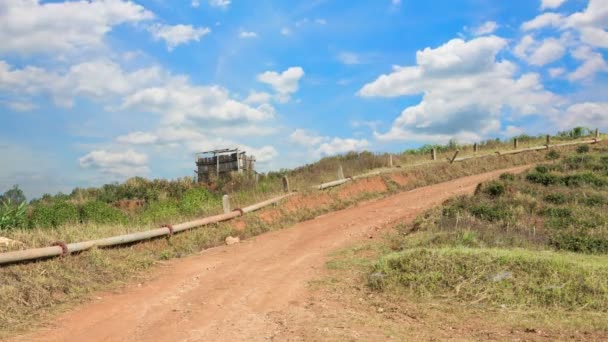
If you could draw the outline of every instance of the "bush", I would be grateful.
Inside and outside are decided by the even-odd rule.
[[[84,204],[81,208],[81,222],[89,222],[99,224],[122,224],[126,223],[127,219],[124,213],[117,209],[103,202],[99,201],[92,201]]]
[[[549,172],[549,167],[546,165],[537,165],[535,169],[537,173],[541,173],[544,174]]]
[[[492,181],[488,183],[487,183],[485,187],[483,188],[483,192],[493,197],[498,197],[504,194],[506,190],[505,186],[500,182],[496,181]]]
[[[186,191],[183,195],[179,203],[180,211],[186,215],[195,215],[201,213],[205,207],[209,207],[212,203],[214,199],[214,197],[207,189],[203,188],[194,188]]]
[[[551,160],[556,160],[560,158],[560,154],[559,152],[555,150],[550,150],[546,155],[546,159]]]
[[[529,182],[543,185],[548,186],[557,184],[560,180],[558,176],[550,173],[545,173],[533,172],[526,175],[526,178]]]
[[[578,234],[561,234],[554,237],[550,240],[550,245],[559,250],[564,250],[581,253],[594,254],[603,254],[608,253],[608,240],[602,238],[589,236]]]
[[[592,185],[598,187],[606,186],[608,182],[604,179],[591,172],[586,172],[584,173],[578,173],[566,176],[562,179],[563,183],[567,186],[575,187],[587,184]]]
[[[561,193],[551,193],[553,194],[546,195],[544,198],[545,201],[550,203],[557,204],[565,204],[568,200],[565,194]]]
[[[499,205],[494,205],[480,204],[469,208],[469,212],[476,217],[487,221],[494,222],[507,219],[512,217],[512,213],[508,209],[503,206]]]
[[[51,228],[56,228],[63,225],[78,223],[80,218],[78,209],[75,204],[63,201],[57,201],[51,204],[40,204],[35,207],[30,217],[30,227]]]
[[[577,147],[576,152],[580,154],[588,153],[590,149],[588,145],[581,145]]]
[[[584,198],[582,201],[585,205],[592,206],[600,206],[606,204],[606,200],[602,195],[598,194],[593,194]]]
[[[145,224],[159,224],[172,223],[180,217],[180,211],[176,201],[170,200],[159,201],[150,203],[144,210],[139,218],[140,221]]]
[[[11,200],[7,197],[0,205],[0,230],[8,230],[23,227],[26,221],[26,212],[27,208],[25,202],[21,202],[21,203],[17,205],[13,205]]]
[[[542,212],[542,215],[549,217],[558,218],[569,218],[573,216],[572,211],[572,210],[568,208],[556,207],[547,207],[549,208],[545,208]]]
[[[499,178],[504,181],[515,181],[517,177],[514,174],[510,173],[502,173]]]

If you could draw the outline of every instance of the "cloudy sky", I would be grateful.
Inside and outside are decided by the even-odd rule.
[[[0,192],[17,183],[31,196],[127,179],[132,176],[172,178],[193,175],[193,152],[217,148],[240,147],[255,155],[262,171],[300,165],[320,157],[354,150],[399,151],[426,143],[443,143],[455,137],[460,143],[525,133],[548,133],[578,125],[608,129],[608,68],[608,0],[430,0],[383,0],[367,1],[321,0],[286,1],[272,0],[160,0],[138,1],[112,0],[70,1],[0,0]]]

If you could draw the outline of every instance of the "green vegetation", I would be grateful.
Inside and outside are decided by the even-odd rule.
[[[541,164],[522,175],[504,174],[497,180],[480,184],[474,195],[454,198],[418,217],[412,225],[398,225],[398,233],[386,241],[390,247],[368,271],[367,281],[370,288],[397,296],[408,296],[428,300],[443,298],[455,302],[491,306],[515,306],[608,312],[608,194],[608,159],[603,155],[607,149],[599,145],[584,145],[548,164]],[[548,160],[559,154],[548,152]]]

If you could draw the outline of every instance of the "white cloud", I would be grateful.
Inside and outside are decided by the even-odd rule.
[[[390,97],[423,94],[422,100],[417,104],[404,109],[388,132],[376,134],[377,138],[385,140],[427,141],[444,142],[454,137],[463,141],[477,140],[481,137],[496,134],[500,129],[503,110],[508,109],[512,116],[539,114],[548,115],[555,112],[552,106],[561,101],[557,96],[543,89],[539,75],[534,73],[519,73],[515,64],[505,60],[499,61],[495,57],[507,44],[506,40],[495,36],[488,36],[466,41],[454,39],[435,49],[428,48],[417,52],[417,65],[402,67],[394,67],[392,72],[381,76],[360,88],[359,95],[365,97]]]
[[[125,23],[135,23],[153,18],[154,14],[141,6],[130,1],[114,0],[74,1],[54,3],[41,3],[37,0],[3,0],[0,7],[0,53],[13,53],[27,55],[37,53],[62,53],[80,51],[84,49],[97,48],[103,46],[104,36],[115,26]]]
[[[473,29],[472,32],[474,35],[478,36],[490,34],[496,31],[496,30],[499,26],[498,25],[495,21],[488,21]]]
[[[31,111],[39,107],[37,105],[31,102],[25,101],[13,100],[15,101],[0,101],[0,103],[4,103],[6,106],[15,111],[22,112],[24,112]]]
[[[543,66],[562,58],[566,51],[565,43],[562,42],[554,38],[547,38],[542,41],[538,42],[530,35],[526,35],[521,40],[514,50],[515,55],[522,59],[526,60],[529,64],[537,66]]]
[[[191,6],[194,8],[198,8],[200,5],[200,0],[192,0],[191,2]]]
[[[251,91],[247,98],[244,101],[245,103],[250,104],[260,104],[267,103],[271,100],[272,96],[268,93],[264,92],[261,92]]]
[[[548,70],[549,74],[553,79],[562,75],[566,72],[566,69],[564,68],[559,67],[557,68],[551,68]]]
[[[281,28],[280,33],[285,36],[287,36],[291,34],[292,33],[290,28],[286,27],[282,27],[284,28]]]
[[[165,40],[168,50],[171,51],[178,45],[185,44],[191,41],[200,41],[200,38],[210,33],[212,31],[207,27],[194,27],[191,25],[184,25],[180,24],[176,25],[165,25],[157,24],[149,27],[148,29],[156,40]]]
[[[365,139],[345,139],[336,137],[327,142],[321,144],[316,151],[319,155],[324,156],[322,155],[328,156],[343,153],[354,151],[359,151],[363,150],[369,146],[369,142]]]
[[[315,23],[322,25],[326,25],[327,23],[327,21],[326,20],[321,18],[317,18],[316,20],[315,18]]]
[[[289,99],[290,95],[298,91],[300,79],[304,76],[304,70],[300,67],[291,67],[281,73],[273,71],[267,71],[258,75],[257,78],[260,82],[270,85],[278,94],[279,100],[284,102]]]
[[[552,27],[560,27],[564,22],[564,18],[562,15],[555,13],[544,13],[531,20],[523,23],[521,27],[525,31],[534,30],[549,26]]]
[[[361,58],[358,54],[351,52],[342,52],[337,55],[337,59],[343,64],[348,65],[354,65],[363,63]]]
[[[571,81],[579,81],[592,79],[596,73],[608,71],[608,65],[601,54],[593,51],[590,47],[582,46],[573,51],[572,54],[574,58],[583,62],[577,69],[568,75],[568,79]]]
[[[150,171],[147,165],[148,161],[148,156],[144,154],[136,152],[132,150],[127,150],[123,152],[113,152],[105,150],[94,150],[79,159],[79,163],[81,167],[86,168],[96,169],[106,174],[122,177],[127,177],[146,174]]]
[[[154,144],[159,141],[159,137],[153,134],[139,131],[135,131],[137,132],[132,132],[125,135],[120,136],[116,138],[117,142],[125,144],[137,145],[141,145]]]
[[[526,132],[525,131],[525,130],[520,127],[510,125],[506,127],[506,128],[502,134],[503,136],[508,137],[513,137],[518,136]]]
[[[605,130],[608,129],[608,102],[585,102],[572,105],[562,115],[555,118],[556,124],[563,129],[567,129],[578,126],[588,127],[592,129],[597,128]]]
[[[559,7],[567,0],[541,0],[541,10],[550,9],[554,9]]]
[[[245,39],[250,38],[254,38],[258,37],[257,33],[252,31],[243,31],[239,33],[239,37]]]
[[[309,132],[303,129],[297,129],[289,136],[289,140],[299,145],[311,147],[322,144],[321,143],[326,140],[326,138]]]
[[[209,5],[213,7],[227,8],[231,3],[231,0],[209,0]]]

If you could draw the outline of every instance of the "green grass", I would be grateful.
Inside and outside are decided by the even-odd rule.
[[[393,290],[416,296],[430,298],[448,298],[463,302],[513,306],[556,307],[570,309],[585,308],[589,310],[608,311],[608,256],[593,257],[547,251],[543,252],[536,252],[519,249],[487,249],[454,247],[452,248],[414,248],[383,256],[373,268],[368,279],[369,286],[377,290]]]

